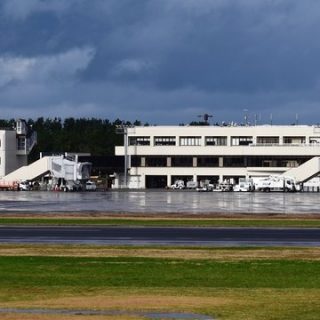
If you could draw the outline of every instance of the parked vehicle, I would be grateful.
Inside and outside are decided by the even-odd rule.
[[[198,183],[195,181],[188,181],[186,185],[186,188],[189,189],[196,189],[198,187]]]
[[[221,189],[222,192],[228,192],[233,191],[233,184],[229,183],[222,183],[218,185],[218,188]],[[213,191],[215,191],[214,189]]]
[[[185,184],[183,180],[177,180],[174,182],[175,183],[171,185],[171,189],[180,189],[180,190],[185,188]]]
[[[21,181],[19,184],[19,190],[24,191],[30,191],[31,189],[31,187],[29,181],[25,180],[26,181]]]
[[[239,178],[239,184],[238,184],[233,187],[233,191],[238,192],[247,192],[254,191],[255,187],[252,179],[243,178]]]
[[[19,183],[15,181],[13,182],[11,182],[0,180],[0,190],[7,191],[18,191],[19,189]]]
[[[292,192],[299,191],[300,187],[296,183],[294,179],[290,177],[280,176],[269,176],[271,177],[262,178],[255,181],[254,186],[256,191],[265,191],[263,192],[277,191]]]
[[[196,188],[197,191],[202,192],[208,192],[213,191],[214,186],[210,181],[209,179],[204,179],[206,180],[200,180],[199,183],[199,187]]]
[[[199,192],[212,192],[214,187],[214,185],[212,184],[208,184],[204,185],[195,189]]]
[[[85,185],[85,190],[88,191],[96,191],[96,187],[97,188],[95,183],[93,181],[89,180],[88,180]]]

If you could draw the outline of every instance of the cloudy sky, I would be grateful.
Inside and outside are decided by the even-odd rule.
[[[155,124],[171,124],[186,123],[198,119],[196,115],[208,113],[214,116],[212,121],[242,121],[246,112],[251,122],[255,117],[263,123],[268,123],[272,113],[274,123],[289,124],[294,122],[297,114],[301,123],[320,123],[320,0],[49,0],[0,0],[0,118],[73,117],[98,117],[112,120],[119,118],[132,121],[136,119]]]

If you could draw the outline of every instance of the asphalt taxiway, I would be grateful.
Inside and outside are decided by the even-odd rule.
[[[320,246],[320,228],[211,228],[169,227],[126,227],[94,226],[45,226],[0,226],[0,243],[39,243],[92,244],[127,245],[169,245],[202,246],[312,246]]]

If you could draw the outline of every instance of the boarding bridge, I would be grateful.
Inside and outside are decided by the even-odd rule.
[[[298,167],[292,168],[283,173],[282,176],[291,177],[295,179],[297,183],[302,183],[316,176],[320,173],[320,157],[313,157],[313,158],[304,163]]]
[[[39,178],[48,174],[53,178],[58,179],[63,179],[67,181],[79,181],[88,180],[90,177],[91,167],[91,163],[86,162],[84,163],[78,162],[66,157],[62,156],[48,156],[41,158],[28,166],[24,166],[16,170],[5,176],[0,180],[4,182],[22,181],[26,180],[33,181]]]

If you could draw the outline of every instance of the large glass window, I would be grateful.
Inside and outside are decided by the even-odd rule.
[[[193,157],[187,156],[173,156],[171,159],[171,166],[174,167],[192,167],[193,165]]]
[[[166,167],[167,165],[167,157],[163,156],[147,156],[145,159],[145,166],[148,167]]]
[[[234,157],[230,156],[232,157],[224,157],[223,161],[224,167],[244,167],[245,165],[245,158],[243,157]]]
[[[302,164],[310,159],[310,157],[302,157],[274,156],[248,156],[247,159],[247,166],[250,167],[294,167],[298,166]]]
[[[150,137],[148,136],[138,136],[136,137],[129,137],[129,145],[131,146],[138,145],[143,146],[150,145]]]
[[[225,136],[209,136],[205,137],[205,145],[210,146],[226,146],[227,144],[227,137]]]
[[[184,137],[180,137],[180,146],[200,146],[201,144],[201,137],[199,136],[186,136]]]
[[[219,159],[218,157],[204,156],[198,156],[197,159],[197,166],[200,167],[218,167],[219,165]]]
[[[172,136],[158,136],[154,137],[154,145],[157,146],[175,146],[176,144],[176,137]]]
[[[131,156],[131,166],[134,167],[140,167],[141,165],[141,156]]]
[[[284,144],[305,144],[306,138],[303,136],[298,137],[292,136],[286,136],[282,138],[284,139],[283,140]]]
[[[309,143],[312,144],[320,144],[320,137],[310,137],[309,139]]]
[[[279,144],[279,137],[269,137],[259,136],[261,137],[257,137],[257,144]]]
[[[239,136],[237,137],[232,137],[231,140],[231,145],[234,146],[246,146],[253,143],[253,137],[247,136]]]

